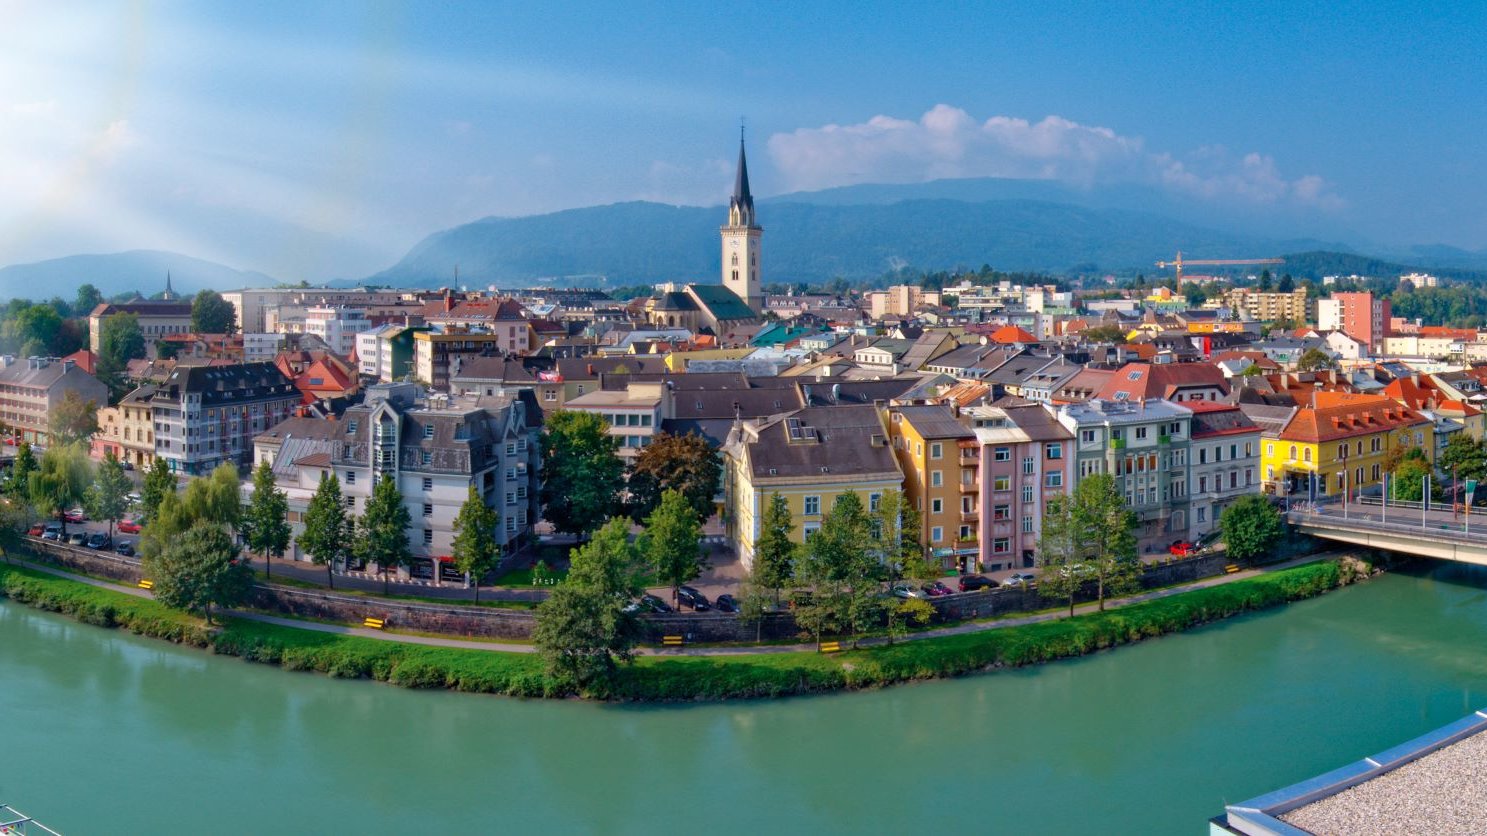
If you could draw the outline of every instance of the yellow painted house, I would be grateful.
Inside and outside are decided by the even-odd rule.
[[[872,404],[806,407],[783,416],[738,422],[722,448],[725,459],[724,488],[724,522],[727,535],[746,568],[751,568],[762,517],[773,493],[779,493],[788,502],[794,526],[791,539],[801,543],[817,528],[839,494],[848,491],[858,493],[867,509],[875,509],[880,498],[890,490],[902,490],[903,479],[877,409]]]
[[[1302,498],[1354,495],[1361,489],[1382,484],[1385,463],[1391,451],[1420,448],[1431,458],[1435,449],[1433,423],[1419,413],[1383,396],[1333,392],[1316,392],[1313,403],[1298,409],[1278,432],[1263,435],[1261,464],[1263,480],[1267,490]]]

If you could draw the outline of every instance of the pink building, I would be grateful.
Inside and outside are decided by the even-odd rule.
[[[1044,509],[1049,498],[1066,494],[1073,486],[1073,435],[1039,404],[1006,398],[995,405],[968,410],[980,449],[981,461],[980,521],[979,526],[980,570],[991,572],[1035,566]]]

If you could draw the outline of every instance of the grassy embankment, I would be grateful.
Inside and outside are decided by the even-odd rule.
[[[1004,666],[1020,666],[1071,657],[1182,630],[1230,616],[1320,595],[1353,579],[1354,572],[1331,560],[1136,604],[1102,613],[827,655],[796,653],[709,657],[645,657],[621,671],[612,684],[585,696],[622,700],[682,700],[772,696],[873,687],[899,682],[952,676]],[[0,595],[92,624],[114,627],[295,670],[312,670],[339,677],[370,678],[406,687],[436,688],[531,697],[568,695],[548,678],[537,655],[429,647],[303,630],[234,619],[215,629],[157,603],[14,566],[0,565]]]

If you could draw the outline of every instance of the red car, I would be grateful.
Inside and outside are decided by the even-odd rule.
[[[137,519],[126,519],[118,522],[117,529],[120,533],[131,534],[139,534],[143,528]]]
[[[44,531],[45,526],[44,523],[39,522],[32,525],[27,532],[28,536],[39,537]]]
[[[1190,557],[1199,554],[1201,548],[1195,544],[1187,541],[1178,541],[1169,548],[1169,552],[1174,556],[1181,557]]]
[[[70,523],[82,523],[87,521],[87,517],[84,511],[80,508],[74,508],[64,513],[64,519]]]

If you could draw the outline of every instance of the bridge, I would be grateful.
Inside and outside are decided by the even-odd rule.
[[[1487,509],[1473,509],[1469,515],[1459,506],[1454,507],[1449,504],[1391,501],[1384,503],[1374,496],[1346,502],[1292,504],[1285,516],[1298,532],[1330,540],[1413,555],[1487,566]]]

